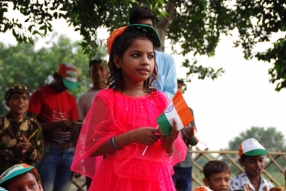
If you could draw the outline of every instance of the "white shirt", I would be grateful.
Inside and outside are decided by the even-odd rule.
[[[251,191],[255,191],[255,189],[253,185],[252,185],[245,172],[243,172],[232,178],[230,183],[230,187],[229,191],[240,190]],[[262,175],[261,178],[259,189],[258,191],[268,191],[273,187],[274,187],[272,183],[265,179],[264,179]]]
[[[94,90],[90,88],[88,90],[79,96],[76,102],[77,102],[77,106],[78,110],[79,119],[84,119],[84,118],[88,112],[96,95],[100,90]]]

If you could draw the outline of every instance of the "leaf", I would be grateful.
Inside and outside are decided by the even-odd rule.
[[[33,27],[35,27],[35,25],[30,25],[28,28],[28,29],[31,33]]]

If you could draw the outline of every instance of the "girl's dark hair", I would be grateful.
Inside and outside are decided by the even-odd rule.
[[[214,161],[210,161],[205,164],[203,168],[204,177],[209,180],[210,176],[213,174],[223,172],[229,172],[229,173],[231,172],[229,167],[225,162],[216,160],[212,160]]]
[[[108,66],[109,70],[108,80],[109,88],[112,88],[119,91],[123,91],[124,89],[124,85],[122,72],[120,68],[117,68],[115,64],[113,59],[114,55],[122,59],[125,52],[130,46],[133,42],[135,40],[141,38],[146,38],[150,40],[153,44],[154,46],[154,40],[143,28],[135,27],[127,27],[123,33],[120,36],[116,37],[113,43],[111,51],[109,58]],[[154,64],[154,69],[152,73],[148,79],[144,81],[144,87],[143,87],[146,92],[150,93],[155,89],[153,85],[155,83],[153,82],[157,80],[157,65],[155,59],[156,55],[155,54],[154,60],[155,66]]]

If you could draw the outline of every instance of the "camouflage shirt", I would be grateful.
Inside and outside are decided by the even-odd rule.
[[[43,155],[44,146],[43,145],[43,138],[42,129],[37,121],[31,118],[25,117],[18,121],[14,120],[11,114],[9,113],[4,116],[0,116],[0,174],[8,168],[16,164],[21,163],[25,163],[33,165],[41,159]],[[30,142],[30,146],[26,153],[22,154],[21,149],[17,147],[18,142],[19,143],[21,135],[25,136]]]

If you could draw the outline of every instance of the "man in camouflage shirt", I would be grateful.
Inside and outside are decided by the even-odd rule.
[[[11,109],[5,116],[0,116],[0,173],[4,172],[8,168],[16,164],[22,163],[26,163],[32,165],[39,161],[42,157],[44,148],[43,143],[43,137],[42,130],[39,124],[35,120],[24,116],[28,108],[29,102],[29,91],[27,87],[22,85],[15,85],[10,88],[5,94],[4,99],[5,97],[6,105]]]

